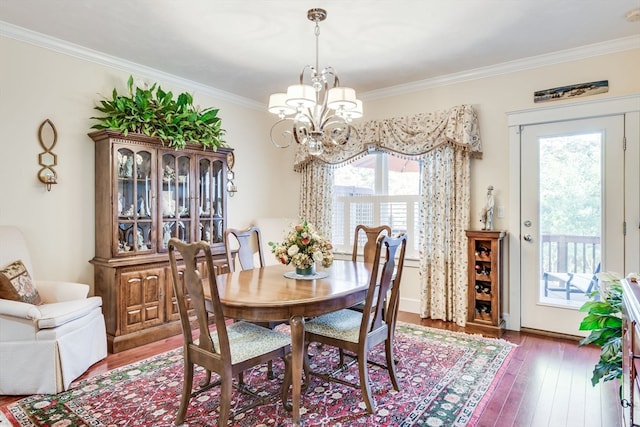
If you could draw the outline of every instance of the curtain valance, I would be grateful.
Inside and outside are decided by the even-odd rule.
[[[328,149],[319,156],[311,156],[303,145],[299,146],[294,165],[294,171],[301,171],[304,166],[315,159],[330,165],[335,165],[354,160],[367,154],[371,149],[393,152],[402,156],[421,156],[443,145],[450,145],[457,149],[469,151],[472,157],[482,157],[482,150],[477,116],[475,111],[471,105],[459,105],[452,108],[431,113],[422,113],[411,116],[369,121],[359,125],[354,125],[355,134],[352,134],[350,141],[344,146]]]

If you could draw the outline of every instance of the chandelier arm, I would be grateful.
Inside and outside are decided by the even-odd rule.
[[[295,119],[290,117],[286,117],[279,120],[271,127],[270,134],[270,138],[273,145],[278,148],[285,148],[289,147],[294,140],[294,136],[291,128],[288,129],[281,132],[280,135],[281,139],[287,144],[280,144],[276,142],[276,138],[274,138],[274,132],[279,125],[281,125],[287,121],[295,122]]]
[[[327,117],[323,123],[323,131],[325,140],[327,140],[334,146],[339,146],[347,144],[349,141],[353,127],[342,117],[334,114]]]
[[[343,124],[346,126],[351,126],[347,120],[343,117],[337,114],[327,114],[325,118],[324,116],[321,123],[321,127],[323,128],[330,124]]]
[[[302,86],[304,83],[304,79],[305,73],[308,69],[310,71],[312,79],[317,72],[315,67],[311,65],[306,65],[302,70],[300,74],[299,81],[299,82]]]
[[[325,82],[326,86],[336,87],[340,86],[339,79],[338,75],[334,68],[330,66],[326,66],[322,71],[323,79]],[[329,80],[330,79],[325,76],[331,76],[333,85],[329,85]]]

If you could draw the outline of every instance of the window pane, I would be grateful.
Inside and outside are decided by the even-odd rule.
[[[409,235],[408,257],[417,257],[418,223],[418,198],[420,185],[420,161],[404,159],[380,152],[370,154],[336,170],[334,176],[333,231],[332,241],[337,251],[350,253],[353,247],[353,236],[356,225],[361,224],[372,226],[383,225],[391,226],[393,236],[403,232]],[[360,246],[365,242],[358,242]]]
[[[419,162],[415,160],[402,159],[394,156],[388,156],[388,195],[419,195],[419,175],[420,171]]]
[[[335,195],[350,195],[375,194],[375,167],[360,166],[358,163],[351,163],[339,168],[335,171],[334,184],[334,191]]]

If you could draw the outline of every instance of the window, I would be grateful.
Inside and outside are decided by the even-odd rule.
[[[408,234],[407,258],[418,258],[418,213],[420,178],[420,161],[397,157],[383,152],[375,152],[335,170],[334,180],[333,225],[332,241],[336,252],[351,253],[353,246],[353,238],[356,225],[363,224],[372,226],[385,224],[390,226],[394,235],[403,232]]]

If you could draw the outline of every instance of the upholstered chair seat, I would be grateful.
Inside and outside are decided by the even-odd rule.
[[[288,335],[265,328],[249,322],[239,321],[228,325],[227,330],[232,364],[237,364],[264,354],[272,352],[290,344],[291,339]],[[219,349],[220,345],[217,333],[215,331],[211,333],[215,348]]]
[[[348,341],[354,343],[358,342],[363,313],[349,309],[343,309],[338,311],[326,314],[315,318],[305,324],[305,330],[308,332],[344,341]]]

